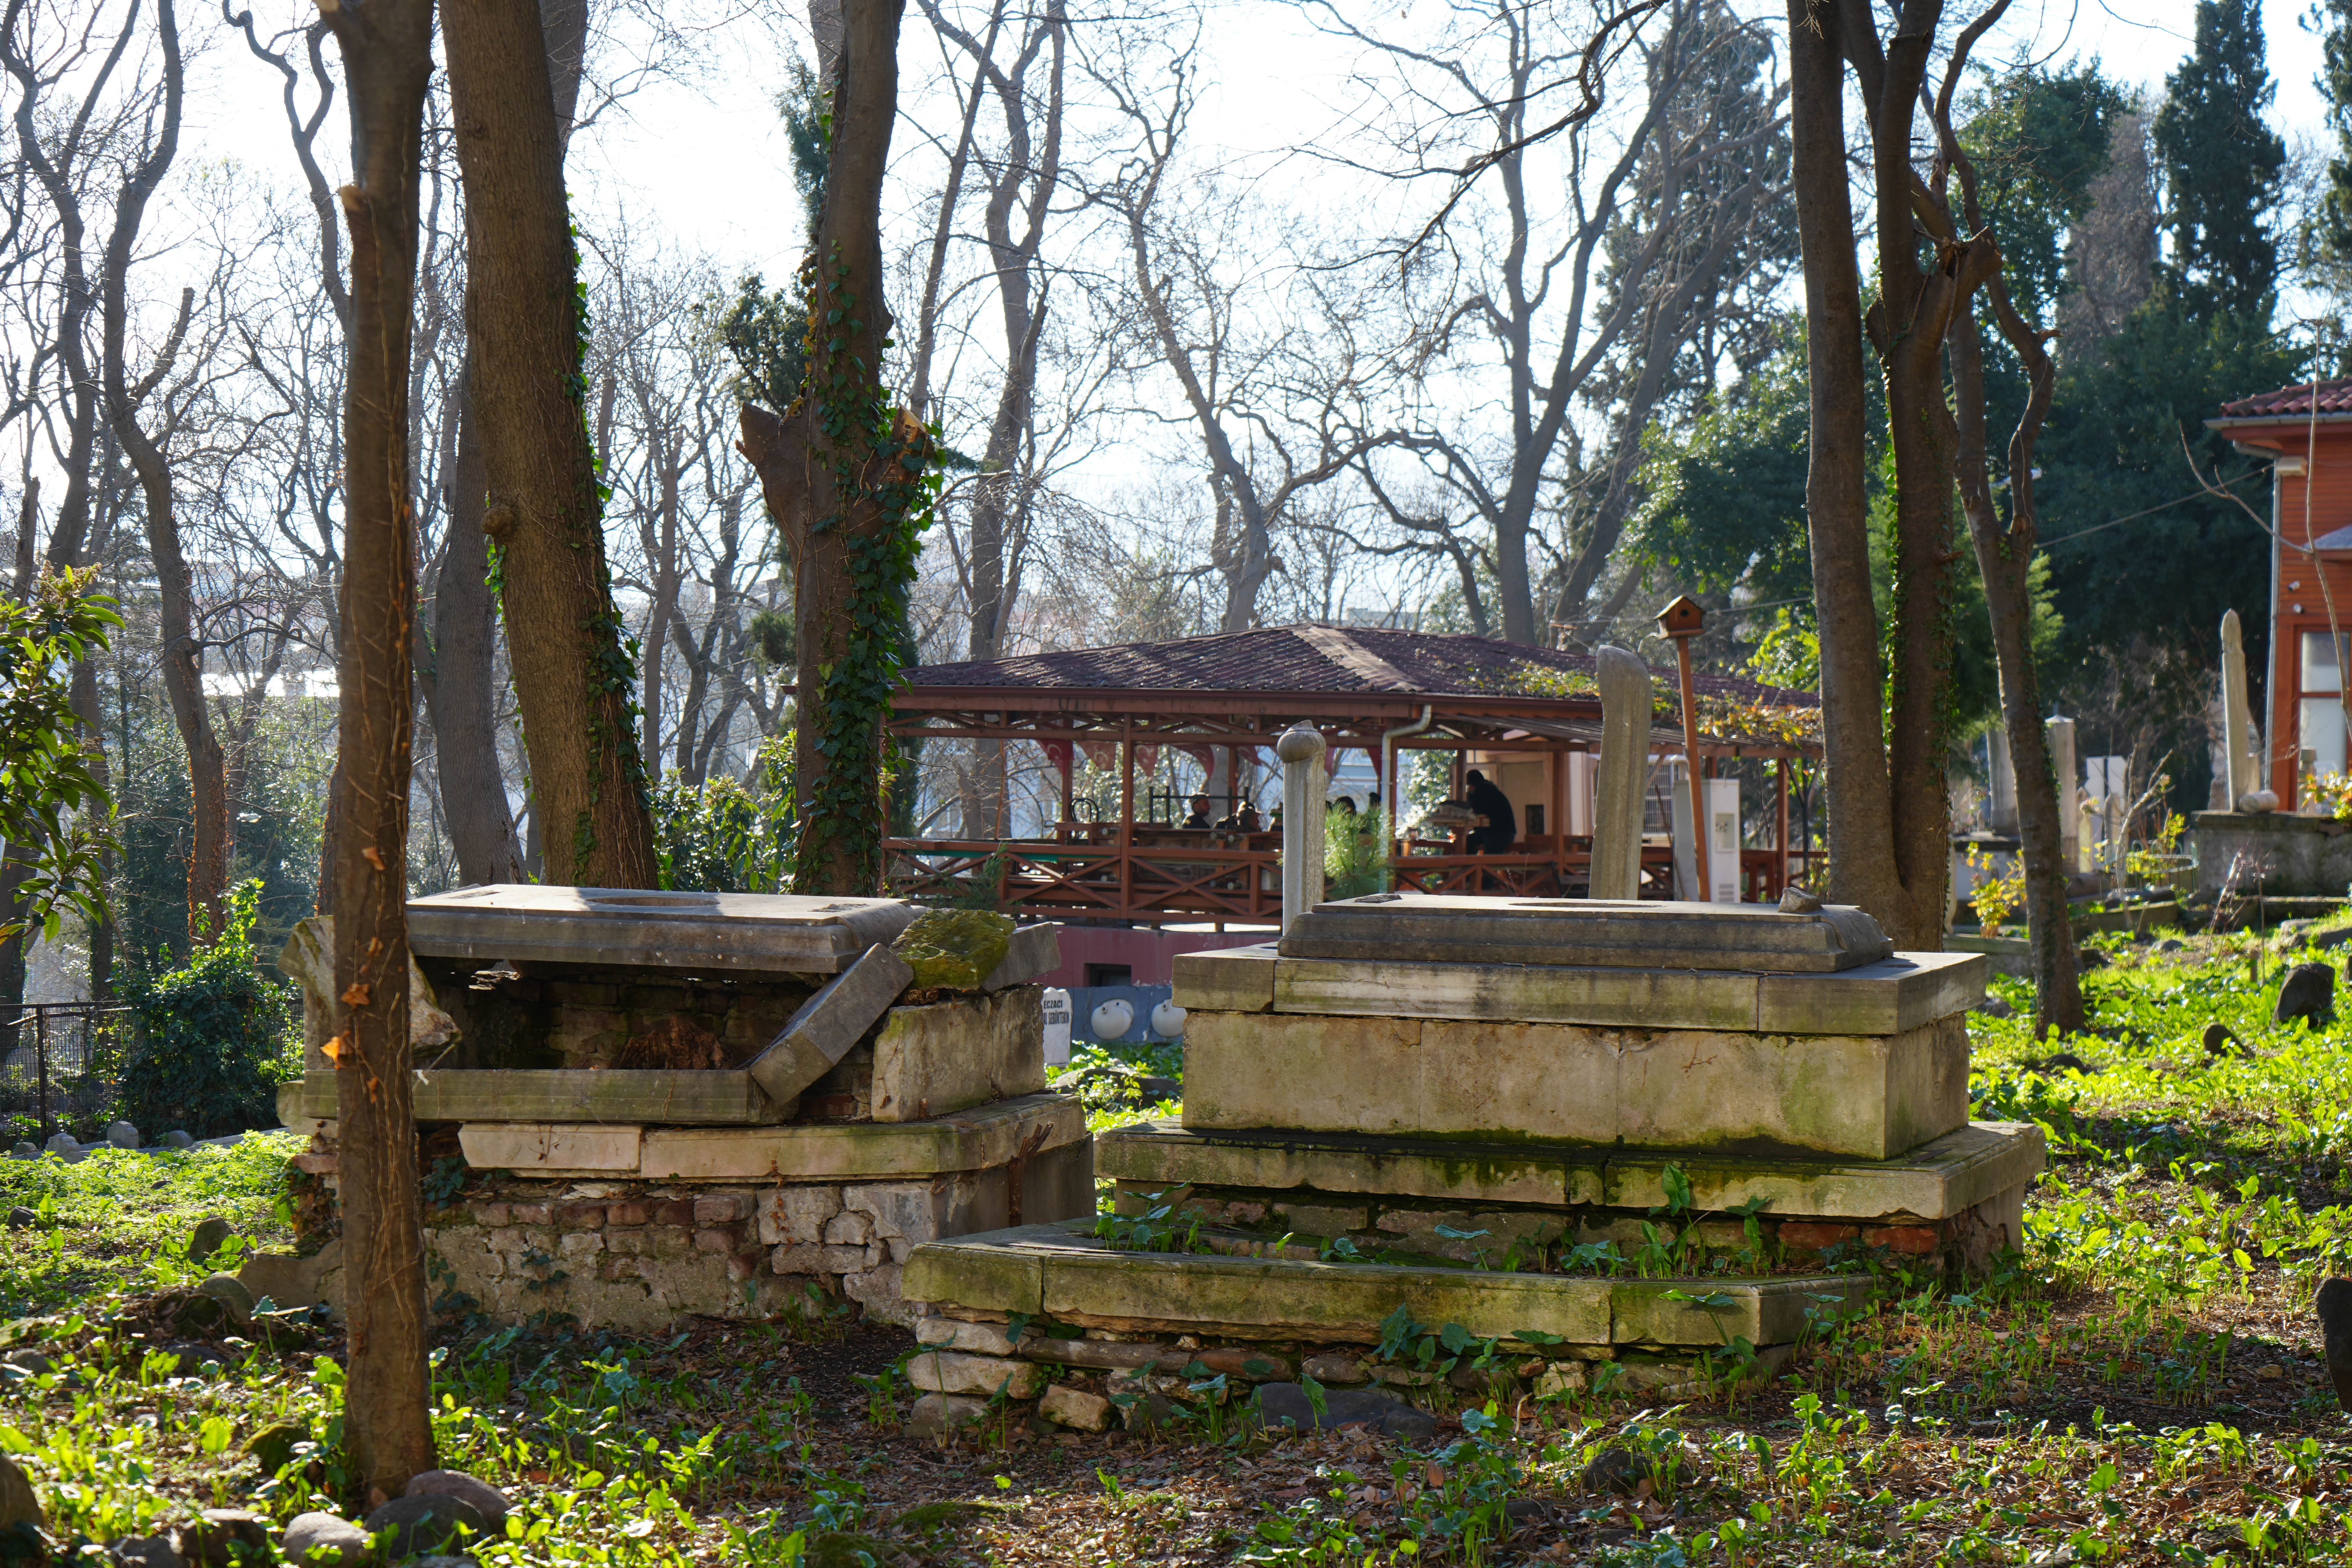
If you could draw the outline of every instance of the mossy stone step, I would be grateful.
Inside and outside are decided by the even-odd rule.
[[[1082,1327],[1338,1343],[1378,1343],[1383,1324],[1401,1305],[1433,1329],[1456,1323],[1477,1337],[1512,1339],[1525,1331],[1573,1344],[1715,1349],[1741,1337],[1757,1346],[1793,1342],[1822,1317],[1855,1311],[1869,1299],[1871,1281],[1860,1276],[1674,1280],[1516,1274],[1485,1270],[1115,1249],[1082,1220],[979,1234],[917,1247],[905,1264],[904,1297],[950,1311],[1039,1316]]]

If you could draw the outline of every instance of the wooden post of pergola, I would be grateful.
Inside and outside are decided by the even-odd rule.
[[[1790,819],[1789,795],[1789,760],[1783,757],[1776,761],[1776,811],[1777,820],[1776,845],[1780,864],[1776,883],[1783,889],[1793,879],[1792,862],[1790,841]]]

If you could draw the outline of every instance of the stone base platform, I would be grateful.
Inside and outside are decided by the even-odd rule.
[[[1090,1216],[1096,1209],[1090,1140],[1076,1097],[1048,1093],[1024,1096],[923,1121],[744,1128],[690,1128],[509,1123],[466,1125],[457,1132],[467,1175],[463,1191],[425,1215],[429,1292],[445,1310],[470,1309],[508,1321],[560,1312],[590,1326],[658,1332],[686,1315],[761,1320],[793,1309],[814,1285],[824,1298],[857,1303],[871,1319],[908,1321],[899,1280],[909,1252],[926,1242],[1024,1224]],[[323,1125],[298,1165],[331,1193],[337,1175],[332,1124]],[[282,1305],[289,1304],[286,1259],[256,1259]]]
[[[981,1418],[990,1397],[1038,1402],[1024,1414],[1085,1429],[1158,1422],[1182,1405],[1245,1401],[1262,1384],[1267,1412],[1304,1400],[1300,1374],[1333,1390],[1378,1383],[1420,1405],[1610,1392],[1627,1397],[1679,1397],[1776,1370],[1792,1347],[1825,1320],[1862,1309],[1872,1286],[1860,1275],[1732,1280],[1573,1277],[1319,1260],[1303,1247],[1273,1248],[1228,1233],[1199,1237],[1208,1253],[1119,1250],[1084,1222],[1025,1226],[923,1245],[908,1258],[903,1294],[929,1309],[917,1335],[930,1351],[908,1363],[909,1380],[928,1394],[925,1426]]]
[[[1696,1223],[1699,1246],[1745,1269],[1816,1265],[1826,1251],[1839,1258],[1883,1250],[1915,1269],[1980,1271],[1998,1252],[2021,1246],[2023,1192],[2046,1164],[2046,1139],[2033,1123],[1972,1122],[1890,1160],[1731,1156],[1721,1152],[1463,1142],[1280,1131],[1205,1132],[1164,1120],[1105,1132],[1096,1142],[1096,1170],[1117,1183],[1118,1206],[1133,1212],[1173,1198],[1215,1223],[1268,1238],[1289,1235],[1325,1249],[1340,1237],[1362,1256],[1401,1255],[1542,1270],[1576,1246],[1612,1243],[1628,1258],[1648,1239],[1643,1228],[1686,1183],[1688,1209],[1669,1230]],[[1755,1237],[1733,1212],[1754,1205]]]

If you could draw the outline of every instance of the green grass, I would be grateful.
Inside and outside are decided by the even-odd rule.
[[[1406,1447],[1343,1433],[1276,1440],[1250,1435],[1219,1387],[1166,1442],[1034,1435],[1005,1420],[945,1454],[896,1430],[909,1393],[887,1369],[906,1347],[891,1336],[718,1324],[654,1341],[538,1328],[441,1328],[432,1385],[439,1458],[508,1489],[519,1503],[508,1538],[476,1546],[483,1568],[1099,1563],[1326,1565],[2165,1563],[2352,1562],[2352,1433],[2327,1382],[2309,1299],[2322,1277],[2352,1268],[2352,986],[2341,1022],[2313,1032],[2268,1021],[2289,952],[2267,935],[2197,938],[2179,954],[2103,937],[2111,963],[2088,976],[2093,1031],[2045,1043],[2024,1023],[1972,1017],[1976,1114],[2041,1121],[2052,1139],[2053,1168],[2028,1200],[2026,1247],[1988,1281],[1885,1275],[1881,1309],[1802,1347],[1776,1383],[1660,1410],[1572,1394],[1486,1405],[1439,1386],[1455,1408],[1433,1442]],[[205,1370],[160,1352],[142,1302],[199,1277],[184,1247],[194,1220],[219,1212],[257,1238],[278,1239],[283,1138],[174,1156],[99,1154],[78,1165],[0,1163],[0,1204],[40,1208],[42,1228],[11,1233],[0,1291],[60,1369],[0,1392],[0,1444],[33,1474],[59,1534],[109,1541],[226,1502],[272,1515],[353,1504],[340,1464],[341,1342],[332,1327],[299,1322],[222,1345],[226,1365]],[[1146,1114],[1108,1092],[1088,1106],[1097,1128]],[[2250,1053],[2209,1058],[2200,1035],[2221,1021]],[[1644,1483],[1613,1491],[1586,1484],[1597,1460]],[[280,1449],[266,1466],[247,1446],[273,1431]],[[1173,1077],[1172,1052],[1132,1066]]]
[[[9,1230],[0,1249],[0,1310],[14,1317],[74,1307],[95,1293],[157,1289],[193,1283],[224,1264],[234,1268],[234,1251],[200,1268],[185,1258],[189,1236],[198,1220],[216,1214],[256,1246],[286,1247],[291,1235],[279,1212],[287,1159],[303,1146],[293,1134],[255,1134],[236,1145],[155,1154],[102,1149],[72,1164],[49,1156],[33,1162],[0,1161],[0,1211],[28,1207],[37,1215],[33,1227]]]

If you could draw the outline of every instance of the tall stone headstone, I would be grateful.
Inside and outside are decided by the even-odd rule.
[[[1322,901],[1326,841],[1326,801],[1328,774],[1324,763],[1327,744],[1321,733],[1302,723],[1284,731],[1275,746],[1285,770],[1283,842],[1281,863],[1284,931],[1287,931],[1294,918]]]
[[[2263,786],[2255,775],[2253,757],[2248,744],[2250,720],[2247,671],[2240,618],[2235,609],[2225,610],[2221,623],[2221,698],[2228,795],[2231,810],[2242,810],[2246,797]]]
[[[2079,795],[2076,768],[2075,727],[2073,719],[2055,715],[2044,721],[2051,768],[2057,787],[2062,862],[2069,874],[2081,870],[2079,828],[2075,803]]]
[[[1649,777],[1653,698],[1652,678],[1647,668],[1635,655],[1614,646],[1602,646],[1596,654],[1596,672],[1602,707],[1602,743],[1595,784],[1595,824],[1590,891],[1593,899],[1629,900],[1638,898],[1644,794]]]
[[[2013,837],[2019,830],[2016,781],[2010,739],[2004,728],[1997,726],[1988,732],[1990,804],[1987,826],[1997,836]]]

